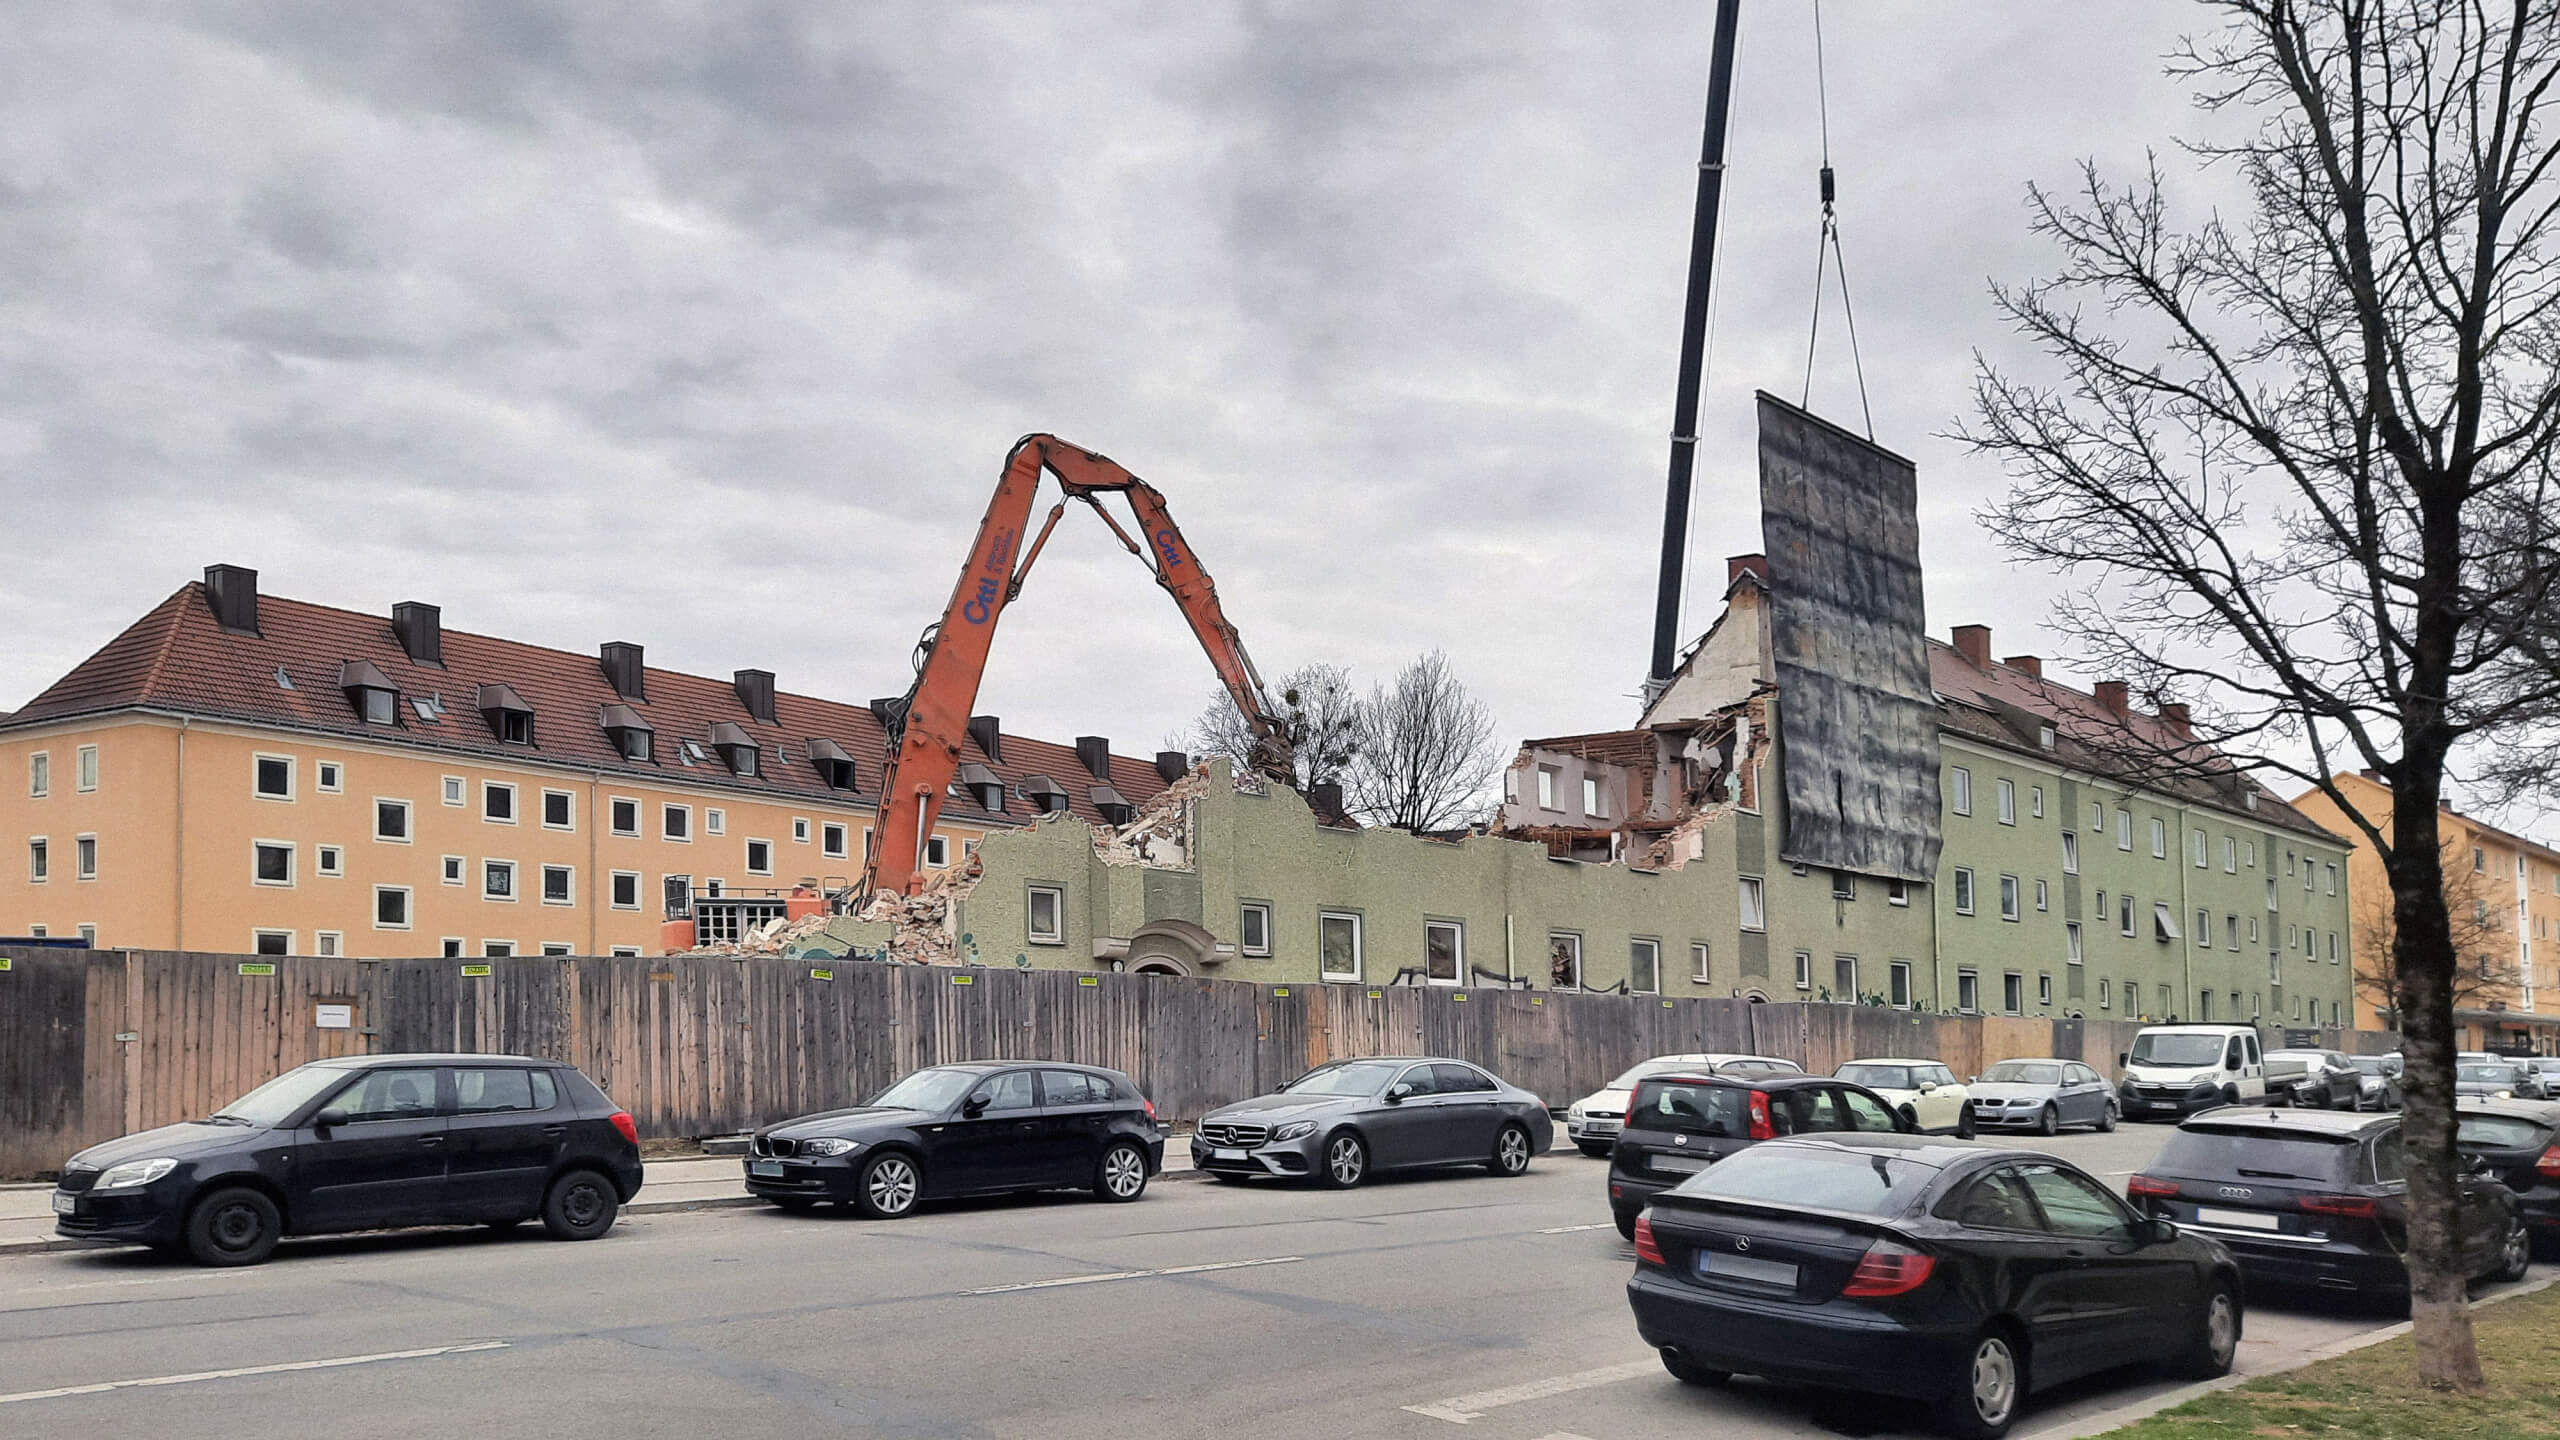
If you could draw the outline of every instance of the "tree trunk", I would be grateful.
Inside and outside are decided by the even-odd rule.
[[[2453,945],[2438,834],[2439,764],[2407,763],[2393,774],[2392,852],[2385,866],[2392,890],[2395,1005],[2402,1019],[2403,1131],[2407,1187],[2407,1261],[2419,1379],[2430,1386],[2475,1392],[2483,1386],[2456,1232],[2458,1202],[2454,1078],[2457,1031],[2453,995],[2458,956]]]

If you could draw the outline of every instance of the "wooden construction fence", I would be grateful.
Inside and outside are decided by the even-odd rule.
[[[720,956],[383,960],[0,947],[0,1180],[50,1172],[82,1145],[208,1112],[273,1075],[313,1059],[360,1053],[515,1053],[560,1058],[580,1066],[634,1115],[647,1138],[728,1134],[799,1113],[852,1104],[917,1066],[964,1059],[1049,1058],[1107,1065],[1130,1073],[1175,1124],[1275,1086],[1332,1057],[1430,1052],[1474,1060],[1561,1107],[1647,1056],[1692,1051],[1765,1052],[1825,1073],[1851,1058],[1935,1057],[1966,1076],[2008,1057],[2049,1055],[2083,1059],[2107,1074],[2139,1026],[2124,1022],[1937,1016],[1870,1007],[1484,989],[1252,984],[1211,979],[903,967]],[[319,1026],[322,1007],[344,1007],[345,1028]]]

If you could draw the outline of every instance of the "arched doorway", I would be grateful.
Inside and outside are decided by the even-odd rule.
[[[1215,937],[1196,923],[1178,919],[1159,919],[1142,926],[1130,937],[1126,962],[1132,973],[1181,976],[1196,974],[1217,953]]]

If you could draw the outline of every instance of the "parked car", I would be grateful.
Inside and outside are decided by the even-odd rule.
[[[2456,1066],[2456,1097],[2478,1096],[2487,1098],[2540,1100],[2548,1098],[2541,1081],[2527,1066],[2514,1060],[2500,1059],[2484,1062],[2466,1062]]]
[[[2560,1240],[2560,1102],[2464,1098],[2457,1101],[2457,1148],[2515,1194],[2526,1228],[2549,1249]]]
[[[2400,1054],[2348,1057],[2358,1074],[2360,1093],[2360,1108],[2375,1110],[2397,1110],[2401,1103],[2400,1085],[2404,1062]]]
[[[281,1237],[407,1226],[479,1223],[503,1229],[538,1217],[554,1238],[584,1241],[604,1235],[643,1182],[635,1122],[577,1069],[558,1062],[505,1055],[384,1055],[316,1061],[275,1077],[203,1119],[151,1129],[84,1149],[65,1162],[53,1198],[58,1234],[78,1239],[145,1244],[213,1266],[249,1265],[267,1260]]]
[[[1976,1079],[1970,1090],[1973,1128],[2031,1128],[2048,1137],[2066,1125],[2088,1124],[2103,1132],[2114,1130],[2119,1118],[2119,1103],[2112,1085],[2090,1066],[2072,1059],[2011,1059],[1995,1064]]]
[[[2243,1328],[2241,1277],[2229,1253],[2211,1239],[2135,1213],[2090,1175],[2054,1157],[1890,1135],[1853,1134],[1777,1141],[1741,1154],[1657,1197],[1637,1222],[1635,1271],[1627,1288],[1640,1336],[1682,1382],[1718,1386],[1732,1373],[1934,1401],[1945,1429],[1981,1440],[2005,1433],[2028,1392],[2137,1362],[2168,1361],[2198,1379],[2228,1372]]]
[[[2288,1084],[2302,1070],[2298,1061],[2271,1066],[2261,1054],[2258,1032],[2250,1025],[2187,1024],[2145,1027],[2119,1059],[2124,1071],[2118,1095],[2123,1115],[2139,1119],[2163,1112],[2177,1118],[2206,1108],[2265,1100],[2270,1087]]]
[[[2230,1249],[2252,1282],[2364,1294],[2405,1306],[2410,1287],[2404,1263],[2406,1198],[2400,1119],[2247,1107],[2220,1110],[2186,1120],[2149,1166],[2127,1182],[2128,1197],[2147,1212],[2211,1235]],[[2467,1276],[2521,1279],[2529,1264],[2531,1247],[2514,1193],[2479,1174],[2459,1176],[2456,1239]]]
[[[2266,1058],[2270,1077],[2267,1088],[2271,1102],[2330,1109],[2362,1109],[2362,1086],[2351,1060],[2341,1052],[2305,1049],[2268,1051]]]
[[[2521,1060],[2533,1074],[2544,1090],[2546,1098],[2560,1099],[2560,1057],[2529,1057]]]
[[[925,1200],[1042,1189],[1089,1188],[1105,1202],[1135,1202],[1161,1167],[1163,1140],[1152,1103],[1124,1073],[1059,1061],[959,1063],[918,1069],[858,1107],[794,1118],[754,1133],[744,1160],[746,1189],[786,1210],[805,1211],[825,1202],[843,1202],[870,1219],[904,1217]]]
[[[1887,1058],[1855,1061],[1840,1066],[1834,1075],[1875,1093],[1910,1119],[1914,1130],[1923,1133],[1951,1133],[1970,1139],[1976,1119],[1969,1101],[1971,1092],[1942,1063],[1932,1060]]]
[[[1276,1092],[1223,1107],[1201,1118],[1192,1141],[1194,1167],[1218,1179],[1232,1181],[1271,1176],[1304,1179],[1332,1188],[1351,1188],[1377,1172],[1481,1164],[1497,1175],[1518,1176],[1552,1143],[1553,1125],[1543,1100],[1467,1062],[1441,1057],[1382,1057],[1333,1062],[1311,1071]]]
[[[1912,1121],[1874,1092],[1836,1077],[1679,1075],[1645,1078],[1637,1083],[1626,1127],[1613,1149],[1607,1187],[1610,1205],[1621,1236],[1632,1238],[1639,1212],[1649,1200],[1713,1164],[1760,1142],[1785,1136],[1837,1132],[1911,1133]]]
[[[1624,1122],[1636,1081],[1648,1075],[1674,1073],[1749,1075],[1802,1073],[1802,1067],[1791,1061],[1772,1057],[1725,1053],[1698,1053],[1657,1057],[1638,1063],[1610,1081],[1608,1085],[1568,1107],[1566,1122],[1567,1135],[1587,1156],[1606,1157]]]

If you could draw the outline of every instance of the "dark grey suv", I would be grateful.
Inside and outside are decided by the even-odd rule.
[[[1311,1071],[1273,1094],[1238,1102],[1203,1117],[1192,1140],[1194,1168],[1224,1181],[1271,1176],[1311,1180],[1334,1189],[1355,1186],[1373,1172],[1480,1164],[1500,1175],[1519,1175],[1552,1141],[1553,1125],[1543,1101],[1469,1063],[1440,1057],[1381,1057],[1334,1062]]]

